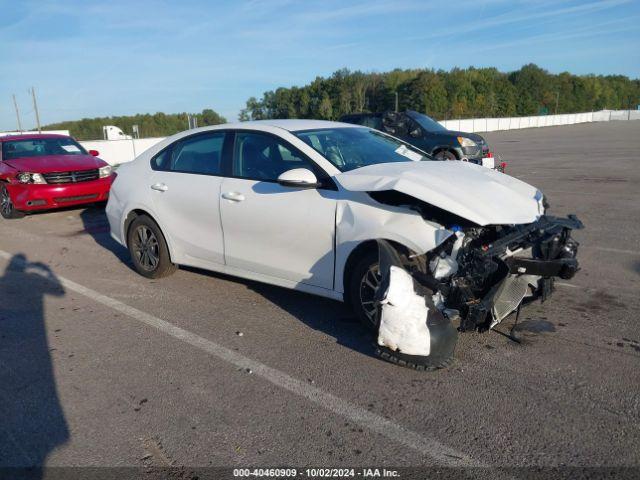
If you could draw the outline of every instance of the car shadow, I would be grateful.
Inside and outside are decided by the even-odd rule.
[[[52,359],[52,352],[56,350],[50,346],[45,324],[45,296],[61,297],[66,293],[60,281],[46,264],[29,262],[24,254],[16,254],[11,259],[0,280],[0,409],[2,416],[0,423],[0,471],[10,475],[24,475],[31,479],[41,478],[46,460],[51,451],[69,440],[69,430],[57,391]]]
[[[340,302],[288,289],[257,283],[250,283],[250,288],[294,317],[311,328],[319,331],[334,338],[338,344],[351,349],[367,356],[374,356],[374,346],[372,333],[362,325],[347,305]]]
[[[355,317],[348,307],[339,302],[301,292],[248,280],[224,274],[191,267],[181,266],[181,270],[244,284],[303,323],[334,338],[339,344],[368,356],[374,356],[373,336]],[[115,257],[130,268],[135,270],[130,260],[128,251],[110,236],[108,223],[103,206],[85,208],[80,214],[83,223],[84,233],[91,235],[97,244],[113,253]]]
[[[121,262],[129,267],[130,269],[135,270],[131,262],[128,250],[113,239],[110,234],[110,228],[105,211],[105,205],[99,204],[82,209],[80,216],[83,225],[83,233],[90,235],[97,244],[103,248],[109,251]]]
[[[181,270],[188,271],[195,274],[207,276],[241,284],[254,291],[312,329],[319,331],[334,338],[338,344],[351,349],[364,355],[373,357],[375,349],[373,335],[356,318],[348,306],[340,302],[306,293],[214,272],[191,267],[180,266]]]

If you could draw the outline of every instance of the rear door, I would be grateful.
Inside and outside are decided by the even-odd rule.
[[[182,138],[161,152],[152,159],[152,167],[154,171],[150,185],[155,209],[162,227],[170,237],[182,263],[203,266],[207,263],[216,264],[224,264],[224,246],[219,208],[223,158],[229,137],[225,131],[212,131]]]
[[[314,162],[279,137],[262,132],[238,131],[236,135],[232,168],[232,178],[225,178],[222,183],[220,208],[224,233],[225,259],[228,266],[268,276],[327,289],[333,289],[335,217],[337,189],[329,177],[322,188],[307,189],[280,185],[277,181],[278,176],[285,171],[296,168],[309,168],[320,178],[326,175]]]

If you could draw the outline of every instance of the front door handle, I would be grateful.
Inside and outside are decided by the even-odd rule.
[[[245,196],[242,194],[238,192],[226,192],[221,195],[223,199],[229,200],[235,202],[240,202],[244,200]]]
[[[150,188],[157,191],[164,192],[168,190],[168,186],[166,184],[162,183],[157,183],[155,184],[150,186]]]

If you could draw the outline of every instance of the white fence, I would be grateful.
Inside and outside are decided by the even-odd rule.
[[[593,122],[624,120],[640,120],[640,111],[634,110],[601,110],[603,111],[581,113],[523,117],[491,118],[482,118],[439,121],[442,125],[451,130],[467,132],[484,132],[565,125]],[[113,140],[109,141],[103,140],[80,142],[87,150],[91,149],[99,151],[101,158],[113,165],[128,162],[147,149],[163,140],[165,138],[146,138],[131,140]]]
[[[165,137],[151,138],[120,140],[106,140],[84,141],[79,142],[88,150],[98,150],[100,158],[112,165],[129,162],[149,148],[163,140]]]
[[[445,120],[438,122],[450,130],[468,132],[484,132],[530,128],[576,124],[581,123],[622,120],[636,120],[640,119],[640,110],[601,110],[603,111],[581,113],[537,116],[519,117],[491,118],[485,118],[450,120]]]

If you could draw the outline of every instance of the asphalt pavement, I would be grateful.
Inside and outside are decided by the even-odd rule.
[[[582,270],[570,282],[560,282],[551,301],[524,309],[515,331],[522,341],[520,345],[495,332],[461,334],[453,367],[427,374],[395,366],[375,357],[371,340],[342,304],[293,291],[194,269],[182,269],[164,280],[147,280],[133,271],[126,251],[110,238],[103,209],[94,207],[31,215],[23,219],[0,222],[0,466],[186,467],[348,466],[381,468],[441,466],[522,467],[640,467],[640,151],[640,121],[586,124],[485,134],[494,151],[508,162],[507,172],[540,188],[550,198],[552,214],[576,213],[587,228],[576,233]],[[513,321],[510,317],[497,329],[507,332]]]

